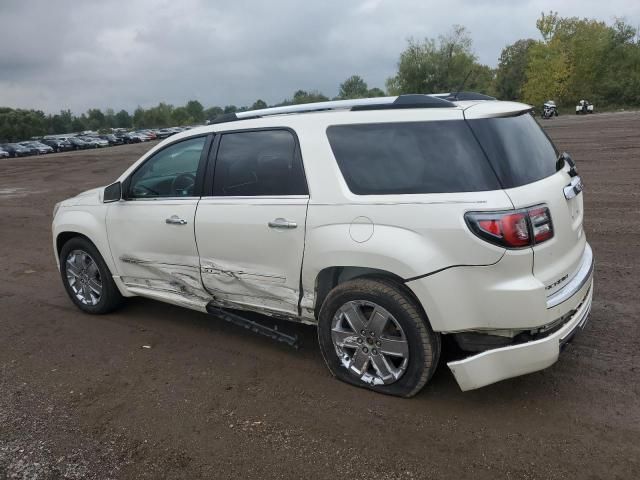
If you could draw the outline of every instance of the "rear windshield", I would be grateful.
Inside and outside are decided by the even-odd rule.
[[[486,153],[500,181],[504,188],[510,188],[517,187],[543,179],[555,173],[558,153],[552,143],[531,115],[525,114],[513,117],[470,120],[468,122]]]
[[[386,194],[411,194],[486,191],[500,189],[498,181],[468,125],[462,120],[346,125],[332,126],[327,129],[327,135],[336,160],[349,188],[353,193],[361,195]]]

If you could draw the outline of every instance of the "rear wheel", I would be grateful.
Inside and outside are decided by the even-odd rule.
[[[320,311],[318,329],[319,342],[323,356],[332,374],[345,382],[379,392],[404,397],[410,397],[418,393],[432,376],[437,366],[440,352],[440,336],[432,331],[424,314],[418,304],[401,286],[390,280],[374,278],[363,278],[349,281],[339,285],[329,293]]]
[[[109,313],[117,308],[123,303],[123,299],[114,282],[111,274],[101,255],[92,243],[83,237],[75,237],[66,242],[60,251],[60,270],[63,283],[69,296],[76,306],[87,313],[96,314]]]

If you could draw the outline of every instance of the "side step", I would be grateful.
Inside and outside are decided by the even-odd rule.
[[[247,329],[255,333],[266,336],[276,341],[286,343],[295,349],[299,349],[299,340],[297,335],[290,335],[283,332],[279,331],[277,325],[271,327],[245,317],[239,314],[209,304],[205,307],[209,313],[225,321]]]

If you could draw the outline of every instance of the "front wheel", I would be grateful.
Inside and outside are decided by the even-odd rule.
[[[69,296],[76,306],[85,312],[93,314],[104,314],[113,311],[122,304],[123,299],[104,260],[94,245],[84,237],[75,237],[66,242],[60,251],[60,270],[63,283]]]
[[[418,393],[432,376],[437,366],[440,352],[440,336],[432,330],[424,313],[413,297],[399,285],[391,280],[374,278],[362,278],[349,281],[339,285],[330,292],[323,304],[319,315],[318,334],[321,351],[328,367],[334,376],[350,384],[395,396],[410,397]]]

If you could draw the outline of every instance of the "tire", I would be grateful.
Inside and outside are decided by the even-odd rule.
[[[441,348],[440,335],[433,332],[426,317],[417,301],[396,282],[382,278],[360,278],[341,283],[329,293],[320,310],[318,326],[318,337],[321,351],[328,368],[335,377],[350,384],[386,394],[403,397],[412,397],[422,389],[432,376],[437,367]],[[354,315],[357,319],[368,320],[364,325],[371,328],[374,310],[380,312],[380,319],[388,315],[388,320],[379,320],[387,326],[375,336],[372,331],[356,332],[351,320],[347,320],[346,311],[353,317],[354,308],[359,309],[362,316]],[[369,357],[358,373],[357,367],[363,356]],[[342,347],[337,344],[344,339]],[[405,357],[400,351],[407,352]],[[388,355],[392,349],[397,350]],[[382,352],[387,347],[387,352]]]
[[[65,243],[60,252],[60,271],[63,284],[67,293],[75,305],[84,312],[92,314],[105,314],[111,312],[121,306],[124,300],[113,280],[112,275],[102,257],[95,246],[87,239],[83,237],[74,237]],[[87,289],[77,293],[73,288],[82,288],[82,286],[76,287],[71,285],[71,278],[75,278],[74,286],[80,282],[74,272],[73,265],[89,265],[87,273],[83,274]],[[83,257],[81,253],[87,255],[94,264],[80,262]],[[99,297],[93,289],[100,284],[101,290]],[[91,290],[91,299],[88,301],[84,292]],[[85,297],[84,302],[78,295]],[[93,284],[88,280],[94,280]]]

